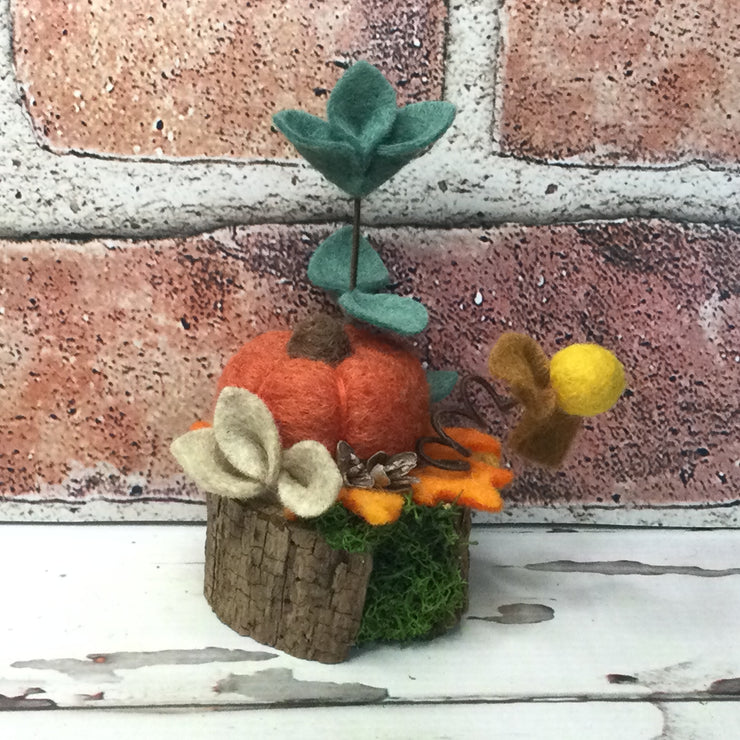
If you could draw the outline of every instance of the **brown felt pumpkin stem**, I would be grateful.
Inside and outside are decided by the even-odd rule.
[[[350,266],[350,271],[349,286],[350,292],[356,288],[357,280],[359,253],[360,232],[361,198],[354,198],[354,214],[353,223],[352,246]]]
[[[304,358],[320,361],[333,366],[337,365],[352,354],[351,345],[342,321],[325,314],[316,314],[303,320],[296,325],[286,347],[289,358]]]

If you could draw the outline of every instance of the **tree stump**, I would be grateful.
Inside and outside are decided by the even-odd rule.
[[[260,501],[243,501],[207,494],[208,519],[205,558],[205,597],[220,620],[237,632],[301,658],[333,664],[345,660],[357,636],[362,620],[368,583],[373,569],[372,554],[332,549],[310,522],[285,520],[282,508]],[[470,514],[463,510],[455,527],[463,537],[455,553],[463,579],[467,579],[469,559],[467,542],[470,529]],[[434,634],[443,632],[454,624],[440,624]]]
[[[310,524],[286,520],[281,508],[261,502],[240,501],[209,494],[207,498],[208,522],[206,545],[205,596],[218,618],[237,632],[301,658],[330,663],[340,662],[345,659],[359,629],[372,565],[372,555],[331,549]]]

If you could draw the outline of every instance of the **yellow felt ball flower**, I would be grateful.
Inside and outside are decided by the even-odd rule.
[[[553,356],[550,363],[550,381],[557,395],[558,404],[562,410],[571,415],[584,416],[591,416],[605,412],[613,407],[625,389],[625,376],[624,367],[612,352],[598,345],[592,344],[575,344],[562,349]]]

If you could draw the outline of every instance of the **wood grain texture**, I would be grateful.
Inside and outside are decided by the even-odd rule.
[[[392,705],[238,711],[190,711],[179,713],[149,711],[129,712],[106,710],[7,713],[1,720],[6,736],[23,740],[76,740],[80,738],[99,737],[109,740],[129,740],[136,737],[164,740],[198,740],[215,737],[230,738],[248,737],[263,740],[350,738],[354,740],[408,740],[414,738],[429,740],[446,740],[463,737],[467,740],[574,740],[596,737],[600,740],[653,740],[660,735],[663,723],[660,709],[647,702],[629,704],[596,702],[587,704],[488,704],[396,706]],[[700,722],[705,733],[700,740],[727,740],[726,728],[738,724],[739,707],[716,703],[710,706],[680,707],[687,721]]]
[[[231,628],[264,644],[276,647],[297,657],[329,663],[345,660],[360,627],[368,581],[372,570],[372,555],[331,549],[310,524],[287,521],[279,507],[207,495],[208,518],[205,557],[205,596],[220,619]]]
[[[739,704],[733,690],[740,675],[740,646],[735,639],[740,602],[739,576],[731,573],[740,565],[740,537],[733,531],[654,530],[550,532],[543,528],[474,528],[471,547],[470,608],[458,628],[434,640],[412,644],[399,651],[397,644],[355,647],[346,662],[335,665],[300,660],[235,633],[216,618],[202,595],[204,526],[37,526],[7,525],[0,527],[0,557],[4,563],[4,598],[0,621],[0,693],[24,709],[52,705],[60,708],[205,707],[234,708],[383,703],[383,707],[415,703],[530,702],[654,701],[672,712],[678,703]],[[532,569],[537,563],[586,563],[581,569]],[[627,571],[618,565],[625,560],[652,567]],[[551,613],[551,619],[534,621],[531,615]],[[613,675],[632,678],[615,682]]]
[[[205,597],[220,620],[239,633],[284,651],[295,657],[335,664],[346,659],[357,640],[366,606],[366,596],[373,574],[373,553],[333,550],[310,522],[286,520],[281,507],[258,501],[243,501],[207,494],[208,515],[205,551]],[[460,539],[449,554],[452,569],[460,572],[463,581],[467,582],[470,567],[469,544],[471,522],[470,511],[462,508],[453,525]],[[468,589],[464,583],[462,606],[434,625],[428,635],[440,634],[455,626],[468,606]],[[406,567],[408,588],[421,588],[418,574]],[[389,618],[394,624],[403,617],[392,611]],[[379,562],[388,557],[383,550],[376,552]],[[433,576],[423,572],[426,581]]]

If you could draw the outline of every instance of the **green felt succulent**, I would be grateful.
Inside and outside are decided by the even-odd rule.
[[[421,332],[428,324],[428,313],[424,305],[412,298],[380,292],[390,284],[389,274],[380,256],[360,233],[360,199],[391,177],[404,165],[427,150],[447,129],[455,117],[455,106],[444,101],[426,101],[397,108],[395,91],[379,70],[367,62],[359,61],[347,70],[336,85],[328,100],[326,120],[298,110],[283,110],[273,117],[274,124],[307,160],[328,179],[355,199],[354,225],[341,228],[321,243],[310,259],[307,275],[313,284],[335,294],[342,309],[354,318],[402,335],[411,335]],[[450,383],[448,377],[439,387]]]
[[[355,198],[364,197],[391,177],[412,159],[424,153],[447,129],[454,119],[455,106],[443,101],[429,101],[410,104],[399,109],[396,104],[396,92],[378,69],[365,61],[358,61],[346,71],[334,88],[327,104],[327,121],[301,110],[283,110],[273,116],[273,122],[306,160],[330,181]]]

